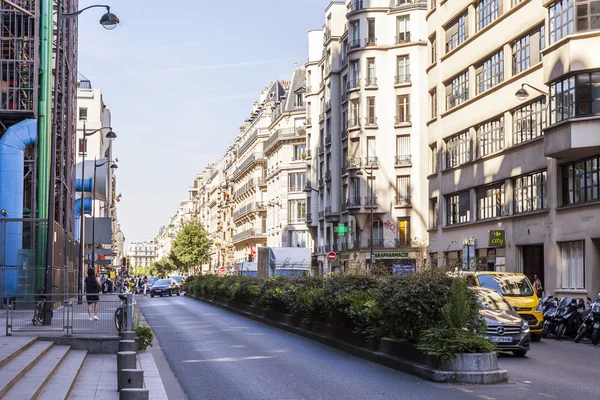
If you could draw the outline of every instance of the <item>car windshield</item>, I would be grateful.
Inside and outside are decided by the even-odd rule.
[[[168,285],[166,286],[170,285],[170,280],[166,279],[162,279],[158,280],[155,284],[155,286],[162,285]]]
[[[500,311],[506,311],[511,310],[511,307],[506,301],[499,293],[480,290],[476,290],[476,300],[480,308],[484,309]]]
[[[499,274],[483,274],[477,276],[480,286],[492,289],[497,291],[503,295],[508,296],[532,296],[534,293],[533,289],[529,281],[525,276],[508,274],[507,275]]]

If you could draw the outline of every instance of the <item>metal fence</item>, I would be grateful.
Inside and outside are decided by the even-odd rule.
[[[99,294],[99,301],[90,301],[86,295],[70,294],[55,294],[53,295],[30,295],[10,298],[6,314],[6,335],[9,336],[16,332],[43,333],[50,333],[63,332],[65,336],[79,335],[84,336],[117,336],[119,332],[116,321],[122,322],[123,330],[132,329],[135,317],[133,295],[105,294]]]

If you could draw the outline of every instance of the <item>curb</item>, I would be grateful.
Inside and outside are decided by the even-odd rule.
[[[186,294],[186,296],[208,304],[265,324],[318,342],[361,358],[407,373],[435,382],[442,383],[486,384],[505,383],[508,379],[508,372],[503,369],[479,372],[445,371],[437,370],[421,364],[409,361],[378,351],[371,350],[340,341],[334,338],[276,321],[207,299],[193,296]]]

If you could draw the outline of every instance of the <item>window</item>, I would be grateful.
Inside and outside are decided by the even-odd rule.
[[[481,30],[492,22],[497,19],[501,11],[499,8],[499,3],[503,0],[481,0],[477,6],[477,30]]]
[[[430,224],[429,225],[430,229],[437,228],[438,226],[438,218],[439,212],[438,199],[439,198],[435,197],[430,199],[429,204],[429,220]]]
[[[84,107],[79,107],[79,119],[82,120],[87,120],[88,112],[88,108]]]
[[[468,14],[465,10],[465,12],[452,22],[446,29],[446,52],[448,52],[459,46],[461,44],[468,38]]]
[[[407,136],[397,136],[396,151],[396,156],[395,165],[406,165],[411,163],[411,149],[410,136],[406,135]]]
[[[600,157],[596,156],[588,159],[562,166],[562,182],[563,204],[574,204],[594,201],[600,199],[599,186],[599,180],[600,176],[599,171]]]
[[[572,117],[586,115],[593,115],[600,114],[600,72],[594,72],[590,73],[582,73],[551,84],[550,89],[550,110],[551,124],[553,124]]]
[[[373,175],[373,177],[367,177],[367,195],[365,201],[365,205],[373,205],[373,206],[377,204],[376,191],[376,179]]]
[[[429,92],[430,96],[430,101],[431,117],[432,119],[437,117],[437,91],[438,90],[434,89]]]
[[[476,131],[477,143],[477,156],[482,157],[500,150],[504,149],[504,118],[500,116],[500,118],[487,122],[479,126]]]
[[[296,93],[295,98],[295,106],[298,107],[303,107],[304,105],[304,93]]]
[[[354,61],[350,63],[350,80],[348,83],[348,89],[357,88],[359,83],[359,65],[358,61]]]
[[[398,246],[410,246],[411,242],[410,216],[403,218],[398,218],[398,235],[399,233],[398,242]]]
[[[289,247],[307,247],[308,242],[307,237],[308,239],[307,231],[289,231]]]
[[[435,143],[431,145],[430,146],[430,150],[429,154],[430,160],[430,173],[433,174],[438,172],[438,151],[437,144]]]
[[[476,73],[478,93],[482,93],[503,81],[504,73],[503,66],[504,68],[503,51],[501,50],[486,60],[476,69]]]
[[[461,104],[469,99],[469,75],[467,70],[453,79],[447,84],[446,89],[447,105],[446,109],[449,110]]]
[[[493,185],[483,187],[476,189],[476,193],[478,212],[477,219],[481,220],[499,217],[503,215],[508,215],[505,212],[505,200],[504,183],[500,183]]]
[[[370,165],[376,163],[377,159],[376,154],[376,141],[375,137],[368,137],[367,140],[367,164]]]
[[[299,145],[295,145],[294,148],[294,159],[292,160],[297,161],[303,159],[304,159],[303,154],[305,155],[306,153],[306,146],[305,144],[301,144]]]
[[[349,49],[357,48],[360,47],[360,24],[359,20],[355,20],[350,23],[352,35],[352,40],[350,40],[348,45]]]
[[[560,243],[561,253],[561,266],[562,278],[561,287],[564,289],[585,289],[585,278],[584,241],[575,241],[573,242],[568,242]]]
[[[471,160],[471,146],[469,132],[465,131],[448,139],[446,142],[446,168],[451,168],[467,162]]]
[[[546,127],[546,116],[545,109],[546,99],[542,98],[537,101],[528,104],[514,111],[513,117],[514,125],[514,144],[518,144],[543,135],[542,129]]]
[[[410,107],[409,103],[410,101],[409,94],[404,94],[402,95],[397,95],[396,124],[398,124],[410,122]]]
[[[369,86],[376,86],[377,82],[376,80],[376,76],[375,59],[373,58],[368,58],[367,61],[367,72],[366,85]]]
[[[383,223],[381,219],[377,218],[376,217],[373,221],[372,225],[373,233],[373,237],[374,243],[376,246],[383,247],[384,243],[383,242]]]
[[[550,44],[554,43],[574,32],[574,19],[573,0],[560,0],[548,7],[549,11],[549,20]]]
[[[374,126],[377,124],[377,120],[375,114],[375,97],[367,97],[367,126]]]
[[[396,184],[397,189],[396,198],[396,205],[411,205],[411,199],[410,192],[411,188],[410,181],[410,176],[398,176]]]
[[[359,104],[359,99],[355,99],[350,101],[350,112],[349,127],[354,127],[359,126],[360,113]]]
[[[361,202],[360,201],[361,194],[360,185],[360,178],[356,177],[350,179],[350,185],[349,202],[349,206],[360,206]]]
[[[306,177],[304,173],[290,173],[288,178],[289,182],[288,189],[290,192],[297,191],[302,191],[304,188],[306,184]]]
[[[375,19],[368,19],[367,22],[367,45],[372,45],[376,44],[375,23]]]
[[[408,82],[410,82],[410,60],[408,55],[404,55],[406,56],[401,56],[397,57],[397,68],[395,82],[397,84]]]
[[[513,196],[514,202],[514,213],[520,213],[537,210],[546,209],[547,207],[547,171],[542,171],[522,176],[514,179],[513,180],[513,184],[514,192]]]
[[[406,15],[397,17],[397,31],[396,44],[402,43],[410,41],[410,16]]]
[[[447,225],[451,225],[468,222],[470,221],[470,193],[469,190],[453,194],[446,197],[447,217]]]
[[[293,200],[288,200],[288,219],[290,223],[294,223],[305,222],[306,218],[306,199],[297,199]]]
[[[545,46],[544,26],[543,25],[532,32],[518,39],[514,42],[512,47],[513,67],[513,74],[517,74],[528,69],[532,65],[536,64],[542,60],[542,56],[541,51]]]
[[[434,34],[430,39],[430,60],[431,64],[436,63],[437,61],[437,42],[436,37]]]
[[[79,140],[79,155],[87,154],[87,139],[82,138],[80,139]]]

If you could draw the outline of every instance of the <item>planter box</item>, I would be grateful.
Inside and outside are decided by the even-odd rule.
[[[493,352],[491,353],[458,354],[457,354],[451,359],[441,363],[441,369],[449,371],[474,372],[479,371],[493,371],[498,370],[497,353]]]
[[[313,321],[312,324],[312,332],[319,334],[327,334],[328,329],[328,325],[322,322],[318,321]]]
[[[301,322],[302,322],[301,318],[293,315],[287,314],[285,314],[285,317],[283,322],[287,324],[288,325],[296,327],[300,326]]]
[[[286,318],[286,314],[284,314],[278,311],[270,309],[263,309],[262,312],[262,316],[265,318],[279,322],[281,322],[285,323]]]
[[[304,320],[302,321],[301,321],[299,326],[301,330],[302,329],[308,331],[312,331],[312,327],[313,323],[312,321]]]
[[[380,341],[380,351],[389,355],[428,366],[432,368],[439,369],[440,367],[440,360],[436,357],[430,356],[417,349],[415,344],[405,342],[401,342],[388,338],[382,338]]]

